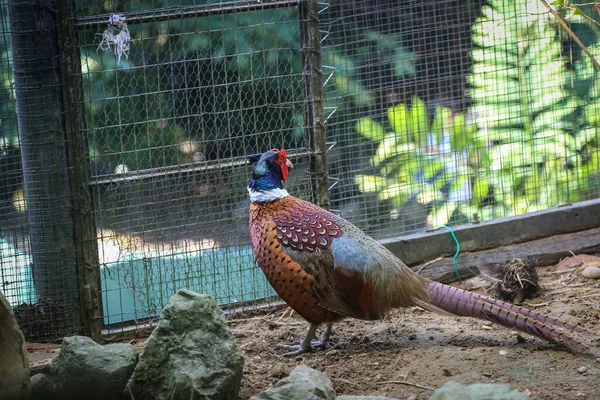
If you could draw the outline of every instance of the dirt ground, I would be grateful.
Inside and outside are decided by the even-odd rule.
[[[230,327],[245,354],[245,368],[240,397],[246,399],[271,386],[286,376],[297,366],[303,364],[324,372],[330,377],[338,394],[387,396],[400,399],[427,399],[434,390],[450,380],[462,383],[506,383],[536,399],[600,399],[600,363],[592,357],[578,356],[533,337],[473,319],[438,316],[416,308],[394,311],[386,320],[373,322],[348,320],[335,324],[332,338],[337,347],[292,358],[280,356],[283,351],[275,349],[277,343],[290,343],[302,338],[309,325],[287,308],[260,315],[250,316],[236,316],[229,320]],[[538,269],[541,279],[542,295],[532,300],[525,300],[525,306],[535,310],[585,327],[594,332],[600,332],[600,281],[586,279],[576,272],[557,273],[554,267]],[[58,345],[29,343],[28,347],[31,362],[34,366],[43,364],[58,352]],[[137,341],[139,347],[143,347],[143,341]],[[475,290],[485,294],[485,289]]]
[[[286,376],[298,365],[304,364],[324,372],[330,377],[338,394],[387,396],[402,399],[427,399],[433,390],[452,380],[462,383],[506,383],[536,399],[600,399],[600,363],[592,357],[578,356],[528,335],[468,318],[443,317],[415,308],[406,310],[396,310],[384,321],[373,322],[354,320],[346,320],[334,325],[333,339],[344,344],[340,348],[317,352],[293,358],[281,357],[282,350],[274,349],[277,343],[290,343],[303,337],[308,326],[296,313],[290,317],[290,309],[277,311],[269,315],[229,322],[245,353],[245,372],[242,384],[241,398],[245,399],[267,388]],[[600,331],[600,281],[587,280],[577,273],[549,273],[556,268],[539,268],[543,291],[542,295],[532,300],[526,300],[527,307],[585,327],[595,332]]]

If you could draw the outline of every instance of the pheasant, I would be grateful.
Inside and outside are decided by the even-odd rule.
[[[416,306],[441,314],[474,317],[519,330],[565,347],[573,352],[599,354],[591,343],[597,335],[582,328],[524,308],[429,280],[415,273],[381,244],[344,219],[313,204],[290,195],[283,186],[293,165],[287,158],[285,150],[273,149],[250,159],[254,166],[248,189],[250,198],[250,232],[256,261],[279,296],[310,324],[307,335],[299,345],[279,345],[290,352],[285,355],[294,355],[311,351],[317,346],[327,348],[333,323],[347,317],[368,320],[382,319],[391,309]],[[323,323],[327,324],[321,339],[313,342],[318,326]]]

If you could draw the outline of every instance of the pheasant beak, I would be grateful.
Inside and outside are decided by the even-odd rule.
[[[293,163],[288,159],[286,161],[286,165],[288,168],[292,168],[293,167]]]

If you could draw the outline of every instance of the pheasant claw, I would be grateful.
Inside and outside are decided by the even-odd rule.
[[[287,353],[283,354],[283,356],[294,356],[314,351],[311,341],[315,336],[316,329],[318,328],[318,324],[311,324],[307,333],[304,339],[297,345],[291,345],[281,344],[277,345],[276,349],[280,349],[291,350]]]
[[[329,322],[326,326],[322,336],[321,340],[313,341],[311,342],[311,346],[314,348],[322,348],[323,350],[327,350],[330,346],[330,337],[332,330],[332,324]]]
[[[306,353],[313,352],[314,348],[310,345],[306,347],[303,347],[302,344],[296,345],[292,345],[280,344],[275,347],[279,349],[289,350],[289,352],[282,354],[282,356],[287,357],[291,357]]]

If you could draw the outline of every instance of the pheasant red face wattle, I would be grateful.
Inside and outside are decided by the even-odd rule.
[[[288,168],[293,166],[293,164],[287,159],[287,155],[284,149],[280,149],[278,157],[276,163],[280,166],[282,174],[283,180],[285,182],[287,182],[289,176],[289,172]],[[272,150],[276,150],[278,149],[274,149]]]

